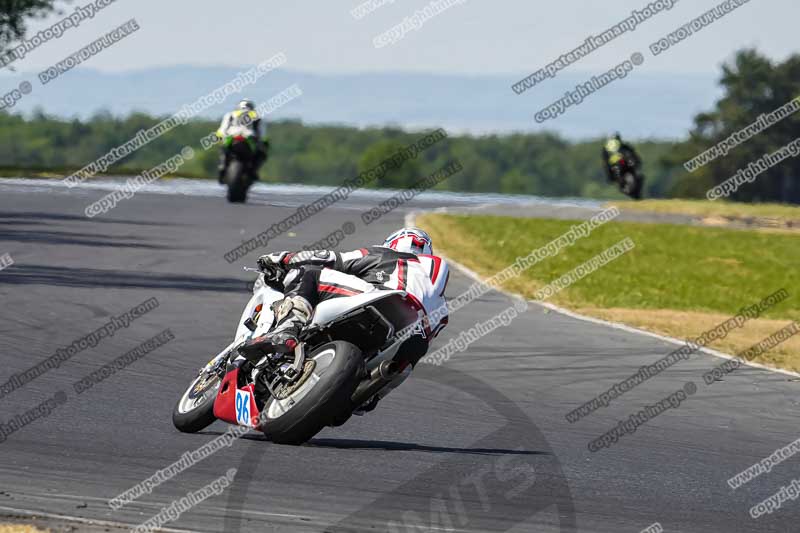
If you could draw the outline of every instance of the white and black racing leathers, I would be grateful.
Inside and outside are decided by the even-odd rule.
[[[419,303],[427,316],[426,324],[427,336],[430,341],[447,325],[448,317],[445,296],[445,291],[449,275],[447,263],[438,256],[399,252],[388,247],[374,246],[342,253],[329,250],[282,253],[279,260],[288,272],[284,280],[286,297],[300,296],[307,300],[312,307],[327,299],[354,295],[375,290],[403,290]]]

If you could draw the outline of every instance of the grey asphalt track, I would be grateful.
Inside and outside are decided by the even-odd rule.
[[[800,530],[800,501],[788,501],[776,512],[754,521],[748,510],[800,475],[796,456],[734,492],[725,480],[798,438],[798,384],[784,375],[742,368],[724,381],[706,387],[700,376],[721,360],[698,354],[643,384],[610,405],[571,425],[564,415],[633,372],[673,351],[674,344],[574,319],[534,306],[506,327],[484,337],[440,367],[420,364],[411,380],[367,416],[326,431],[303,447],[276,446],[255,434],[240,439],[116,512],[106,501],[221,434],[227,427],[219,422],[197,435],[180,434],[171,426],[171,410],[197,368],[228,343],[248,294],[243,266],[253,266],[257,253],[230,265],[222,254],[288,215],[310,195],[258,196],[248,205],[230,205],[212,195],[138,193],[105,216],[87,220],[82,210],[106,191],[6,184],[0,179],[0,255],[9,252],[16,263],[0,272],[0,385],[146,299],[156,297],[161,305],[115,334],[0,399],[0,424],[63,390],[67,403],[0,441],[0,516],[42,513],[132,525],[142,523],[172,501],[213,481],[231,468],[239,469],[231,487],[187,512],[166,527],[196,531],[524,531],[639,532],[657,521],[667,532],[787,532]],[[357,248],[377,241],[403,223],[403,208],[366,227],[358,217],[371,203],[362,198],[331,207],[271,242],[270,250],[299,249],[351,221],[357,229],[339,248]],[[699,390],[678,408],[665,412],[609,448],[593,453],[586,445],[636,411],[669,395],[692,379]],[[168,327],[176,338],[79,395],[72,384]],[[507,297],[491,292],[452,316],[441,343],[510,306]],[[471,281],[454,270],[448,293],[452,297],[469,287]],[[414,207],[441,207],[442,202],[420,201]]]

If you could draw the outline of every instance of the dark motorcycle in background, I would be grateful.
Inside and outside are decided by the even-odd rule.
[[[634,199],[638,200],[642,198],[642,191],[644,180],[644,176],[640,171],[637,163],[634,158],[627,156],[619,159],[611,166],[611,170],[613,178],[618,184],[621,192]]]
[[[226,140],[226,149],[228,153],[227,163],[224,173],[224,183],[227,187],[227,200],[232,203],[242,203],[246,201],[248,189],[257,179],[256,159],[257,154],[253,144],[257,140],[243,135],[235,135]]]

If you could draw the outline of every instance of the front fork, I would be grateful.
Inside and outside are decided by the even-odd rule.
[[[237,348],[240,342],[234,341],[208,362],[205,366],[200,369],[200,374],[205,373],[214,373],[221,376],[224,375],[226,365],[229,359],[230,353]]]

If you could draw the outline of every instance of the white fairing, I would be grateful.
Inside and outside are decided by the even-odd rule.
[[[283,294],[263,284],[260,276],[254,287],[254,293],[246,306],[239,320],[235,340],[236,343],[266,333],[271,326],[275,316],[271,310],[272,303],[283,298]],[[255,309],[260,303],[262,306],[261,312],[256,331],[254,333],[244,325],[244,321],[253,316]]]
[[[274,314],[271,310],[271,305],[284,297],[283,293],[274,290],[259,281],[254,288],[254,293],[246,306],[239,320],[235,341],[238,342],[267,333],[271,326],[274,319]],[[405,294],[401,291],[381,290],[344,298],[336,298],[321,302],[316,308],[311,323],[317,325],[325,324],[344,314],[349,311],[368,303],[381,299],[393,294]],[[255,309],[259,304],[263,305],[255,333],[243,324],[247,319],[253,316]]]
[[[322,302],[317,306],[312,320],[312,324],[319,325],[327,323],[351,310],[369,303],[386,297],[392,294],[404,294],[404,291],[394,291],[380,290],[348,297],[331,299]]]
[[[240,318],[235,340],[213,360],[207,364],[211,367],[218,358],[226,356],[230,350],[244,341],[268,333],[274,320],[274,314],[271,309],[271,305],[284,297],[283,293],[274,290],[263,284],[260,277],[254,287],[254,294],[248,302]],[[316,308],[311,323],[317,325],[323,325],[354,309],[387,297],[394,294],[406,294],[402,290],[377,290],[371,292],[348,297],[331,299],[320,303]],[[376,355],[367,365],[367,371],[373,371],[381,362],[394,358],[401,343],[395,342],[385,350]],[[244,322],[253,316],[256,308],[260,303],[262,307],[256,330],[252,331],[245,326]]]

